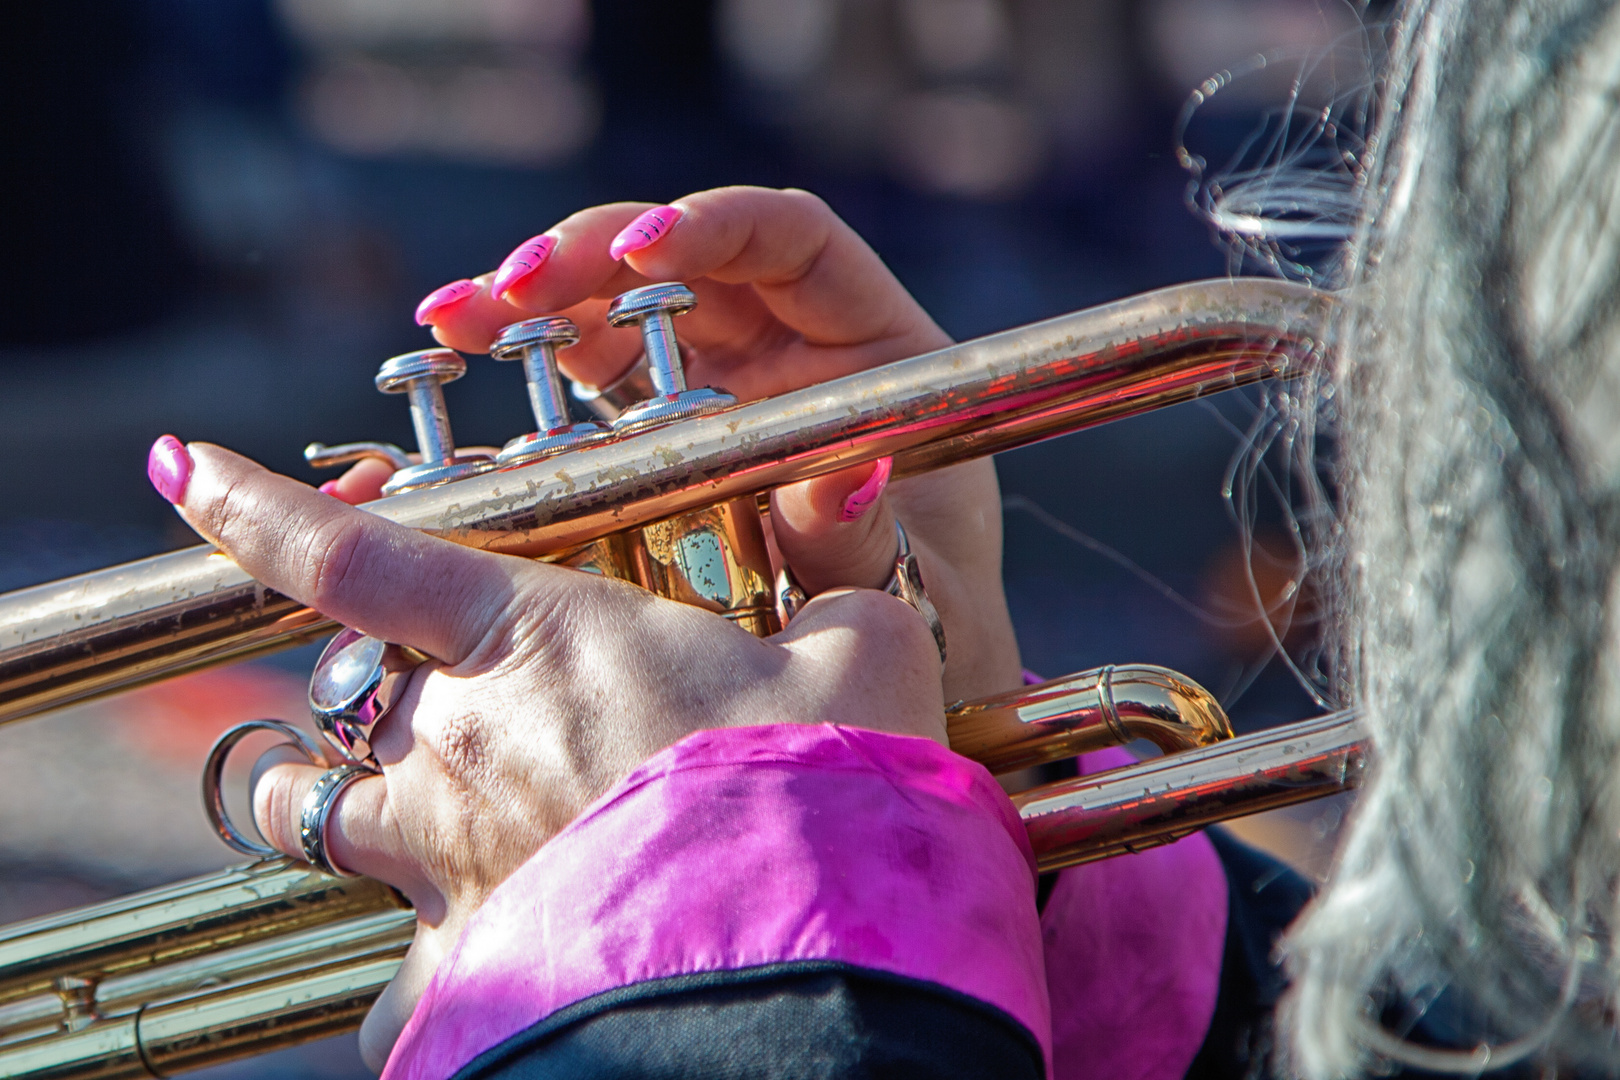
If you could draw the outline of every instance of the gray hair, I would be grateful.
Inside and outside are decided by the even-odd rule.
[[[1340,451],[1339,630],[1341,695],[1362,715],[1376,747],[1375,764],[1328,881],[1284,943],[1293,985],[1279,1018],[1291,1070],[1312,1078],[1352,1076],[1391,1061],[1468,1073],[1529,1057],[1607,1074],[1619,1069],[1620,954],[1615,937],[1620,860],[1620,273],[1620,6],[1610,0],[1412,0],[1393,22],[1361,179],[1365,209],[1345,262],[1346,301],[1331,392]],[[1461,989],[1477,1011],[1479,1049],[1445,1053],[1407,1043],[1379,1015],[1390,994],[1423,1003],[1448,986]]]

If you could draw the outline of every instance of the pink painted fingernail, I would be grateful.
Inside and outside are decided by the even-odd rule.
[[[475,294],[480,289],[476,283],[467,279],[462,279],[435,290],[422,300],[415,312],[415,319],[418,325],[424,326],[430,325],[434,314]]]
[[[319,485],[318,490],[322,493],[337,498],[338,496],[338,480],[331,480]]]
[[[859,519],[875,504],[882,494],[891,476],[893,463],[892,457],[885,457],[878,460],[870,476],[858,489],[847,498],[840,512],[840,521],[851,522]]]
[[[662,206],[643,213],[616,236],[610,245],[610,256],[617,260],[628,254],[648,247],[669,231],[683,217],[684,211],[675,206]]]
[[[193,461],[187,449],[172,435],[164,435],[155,441],[149,452],[147,471],[150,482],[161,495],[172,504],[179,505],[184,498],[193,469]]]
[[[556,238],[544,234],[530,239],[512,251],[501,264],[490,284],[490,292],[494,297],[503,298],[508,290],[534,273],[543,264],[557,244]]]

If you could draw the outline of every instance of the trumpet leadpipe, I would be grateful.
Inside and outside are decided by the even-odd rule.
[[[1257,381],[1302,373],[1319,359],[1331,296],[1287,281],[1243,279],[1200,282],[1165,289],[950,347],[801,390],[585,447],[563,455],[377,501],[371,511],[459,543],[511,554],[559,558],[605,536],[891,455],[896,477],[912,475]],[[331,627],[323,617],[253,581],[211,547],[200,546],[0,596],[0,721],[20,718],[177,673],[299,643]]]

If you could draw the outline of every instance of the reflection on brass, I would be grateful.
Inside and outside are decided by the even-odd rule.
[[[729,501],[642,527],[633,546],[638,583],[658,595],[716,612],[761,637],[780,630],[771,584],[771,570],[757,506],[752,498]]]
[[[1037,787],[1014,796],[1043,872],[1168,844],[1210,824],[1343,792],[1360,784],[1367,752],[1364,730],[1354,716],[1331,714],[1145,762],[1135,766]]]
[[[392,889],[370,880],[333,878],[286,860],[267,860],[119,899],[0,928],[0,1077],[108,1077],[166,1075],[353,1029],[391,977],[414,935],[414,915]]]
[[[584,571],[620,580],[634,582],[638,580],[637,569],[628,538],[621,534],[614,534],[592,541],[580,548],[557,557],[556,562]]]
[[[1225,279],[1177,286],[965,343],[712,415],[700,416],[530,464],[380,500],[368,509],[460,543],[515,554],[541,555],[574,550],[598,538],[893,454],[896,479],[1268,378],[1298,374],[1316,363],[1332,297],[1297,284],[1261,279]],[[0,596],[0,720],[16,719],[172,674],[299,643],[332,628],[322,617],[258,584],[208,547],[197,547]]]
[[[1229,721],[1217,701],[1202,687],[1170,669],[1148,665],[1119,665],[1083,672],[953,709],[946,716],[951,748],[985,765],[992,773],[1007,773],[1138,739],[1149,740],[1165,754],[1207,745],[1232,736]]]
[[[371,504],[376,513],[463,544],[558,562],[631,582],[720,613],[757,634],[777,626],[757,507],[770,490],[891,454],[900,478],[1259,380],[1297,375],[1316,363],[1331,297],[1291,283],[1250,279],[1182,285],[924,355],[781,396]],[[413,933],[414,917],[394,892],[366,879],[335,879],[284,861],[269,861],[0,929],[0,1076],[59,1080],[167,1075],[354,1029],[396,969]],[[1002,772],[1144,737],[1177,754],[1139,766],[1043,787],[1016,797],[1042,867],[1058,867],[1157,844],[1212,822],[1338,791],[1357,782],[1362,740],[1355,723],[1334,717],[1234,740],[1219,707],[1195,684],[1165,669],[1117,666],[959,707],[949,717],[952,746]],[[174,674],[302,642],[331,628],[321,616],[259,585],[211,548],[199,547],[0,596],[0,721],[15,719]]]

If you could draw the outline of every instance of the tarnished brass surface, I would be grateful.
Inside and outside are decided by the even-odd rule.
[[[244,865],[170,886],[0,928],[0,1006],[50,990],[61,977],[102,979],[164,964],[349,917],[405,907],[393,890],[368,879],[335,879],[301,864],[272,860]]]
[[[1013,796],[1043,872],[1159,846],[1217,822],[1335,794],[1358,786],[1368,753],[1363,729],[1355,717],[1333,714],[1145,762],[1139,765],[1039,787]]]
[[[894,476],[903,477],[1270,377],[1291,375],[1316,362],[1331,297],[1281,280],[1237,279],[1182,285],[969,342],[780,396],[593,446],[552,459],[377,501],[370,510],[473,547],[534,556],[576,550],[592,540],[888,455],[895,456]],[[259,585],[208,547],[199,547],[0,596],[0,720],[22,717],[170,674],[296,643],[330,627],[320,616]]]
[[[771,568],[758,510],[752,497],[733,500],[646,525],[628,537],[637,573],[636,582],[658,595],[714,611],[761,637],[780,630],[771,584]]]
[[[1228,719],[1217,701],[1202,686],[1169,669],[1151,665],[1112,665],[1040,684],[953,709],[947,715],[947,730],[952,749],[983,764],[993,773],[1006,773],[1138,739],[1147,739],[1165,753],[1209,745],[1233,735]]]
[[[164,1075],[353,1029],[391,977],[414,936],[415,915],[392,890],[374,881],[333,878],[287,860],[269,860],[0,929],[0,1077],[74,1078]]]
[[[720,612],[756,633],[770,633],[776,620],[756,501],[770,489],[891,454],[902,477],[1262,379],[1298,374],[1315,362],[1331,298],[1296,285],[1253,279],[1184,285],[921,356],[790,394],[369,505],[374,512],[464,544],[561,561]],[[92,1078],[169,1074],[352,1029],[393,974],[411,938],[415,918],[391,890],[363,879],[335,879],[287,862],[265,862],[0,930],[0,1077]],[[1342,790],[1359,776],[1361,746],[1353,724],[1319,722],[1208,747],[1231,734],[1223,713],[1201,688],[1164,668],[1122,667],[1090,672],[961,707],[949,717],[953,747],[1003,772],[1140,737],[1182,752],[1168,759],[1032,791],[1017,798],[1043,868],[1068,865],[1161,843],[1213,821]],[[298,642],[330,628],[318,615],[252,581],[211,548],[199,547],[0,597],[0,722],[158,678]]]

